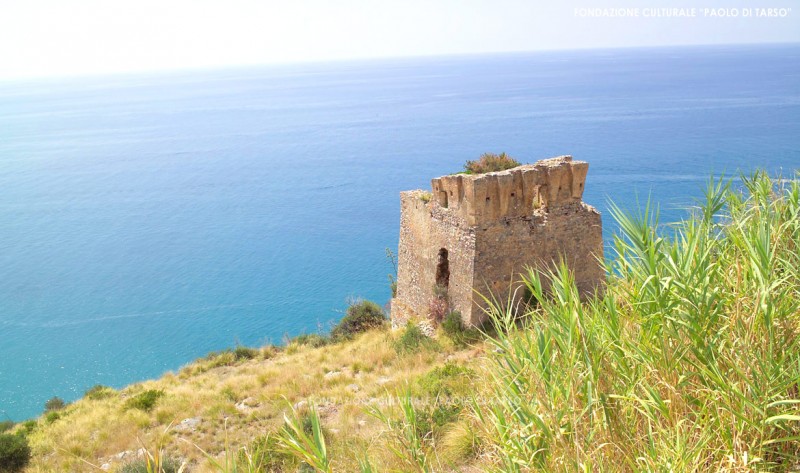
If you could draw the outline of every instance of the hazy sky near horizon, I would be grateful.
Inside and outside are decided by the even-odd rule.
[[[665,1],[641,0],[306,0],[29,0],[0,2],[0,79],[9,79],[226,66],[389,57],[611,47],[659,46],[664,45],[800,42],[800,0],[679,0]],[[694,17],[654,17],[654,9],[695,8]],[[782,8],[782,17],[756,16],[760,8]],[[617,12],[628,9],[624,17],[596,16]],[[714,9],[717,15],[710,15],[706,9]]]

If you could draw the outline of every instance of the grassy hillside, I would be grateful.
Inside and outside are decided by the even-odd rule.
[[[381,432],[380,422],[365,412],[366,405],[390,405],[395,399],[390,393],[407,389],[427,397],[429,390],[420,380],[425,379],[467,395],[472,371],[452,368],[468,363],[477,366],[481,346],[457,349],[447,340],[419,345],[385,329],[371,331],[351,340],[314,348],[319,338],[302,338],[279,351],[272,347],[255,350],[240,349],[211,356],[157,380],[136,384],[117,392],[108,388],[96,389],[81,400],[38,420],[28,437],[34,454],[27,471],[99,471],[104,464],[113,471],[135,459],[142,448],[154,454],[160,449],[168,457],[187,461],[190,472],[219,471],[208,458],[221,462],[238,460],[243,446],[248,452],[277,458],[257,461],[293,472],[300,463],[274,448],[274,437],[284,423],[284,414],[293,410],[307,422],[310,402],[322,418],[324,429],[329,438],[330,453],[343,471],[354,471],[360,458]]]
[[[178,463],[165,462],[165,471],[216,472],[261,471],[790,471],[800,463],[800,214],[800,186],[796,180],[774,180],[760,173],[730,185],[712,181],[704,200],[686,221],[663,227],[651,208],[632,216],[613,210],[622,232],[614,241],[605,293],[583,302],[566,267],[546,276],[530,272],[522,277],[532,302],[527,307],[509,307],[504,298],[491,301],[493,331],[479,340],[440,332],[436,342],[420,337],[419,330],[372,330],[353,339],[314,348],[318,338],[300,339],[284,349],[238,350],[209,357],[163,378],[119,390],[97,389],[81,400],[24,428],[34,456],[26,471],[141,471],[125,464],[137,458],[173,458]]]

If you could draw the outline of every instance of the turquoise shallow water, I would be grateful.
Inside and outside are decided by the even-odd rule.
[[[429,186],[429,178],[458,170],[464,161],[486,151],[505,151],[527,162],[564,153],[591,162],[585,200],[604,211],[609,198],[629,209],[650,193],[661,206],[664,220],[679,218],[710,174],[764,167],[772,172],[800,167],[800,46],[776,46],[614,50],[378,61],[0,84],[0,418],[21,419],[39,414],[46,399],[56,395],[71,401],[96,383],[118,386],[173,370],[203,354],[237,344],[279,343],[284,335],[315,331],[341,316],[348,297],[388,300],[386,247],[397,248],[400,190]],[[614,229],[606,216],[606,237]]]

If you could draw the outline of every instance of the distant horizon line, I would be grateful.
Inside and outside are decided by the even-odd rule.
[[[463,58],[487,56],[518,55],[543,53],[600,51],[698,48],[699,47],[751,47],[788,46],[800,46],[800,41],[787,41],[783,42],[707,43],[646,45],[605,46],[572,48],[562,48],[476,52],[437,53],[388,56],[360,57],[267,62],[176,67],[172,68],[148,68],[117,71],[74,73],[9,77],[0,77],[0,86],[30,82],[48,82],[60,80],[74,80],[159,75],[176,75],[197,72],[210,72],[241,69],[264,68],[283,68],[297,66],[380,62],[385,61],[448,58]]]

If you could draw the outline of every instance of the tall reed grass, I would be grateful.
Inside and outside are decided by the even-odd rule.
[[[496,471],[786,471],[796,467],[800,453],[800,349],[798,335],[800,316],[800,187],[797,180],[773,180],[761,172],[741,179],[741,187],[712,179],[705,192],[705,198],[685,221],[663,228],[650,204],[634,216],[612,206],[611,214],[621,228],[614,240],[607,287],[603,294],[583,303],[569,270],[564,265],[544,276],[530,269],[522,281],[537,303],[525,309],[521,327],[517,306],[490,301],[488,312],[499,330],[489,338],[494,348],[488,391],[472,402],[471,414],[483,440],[483,449]]]

